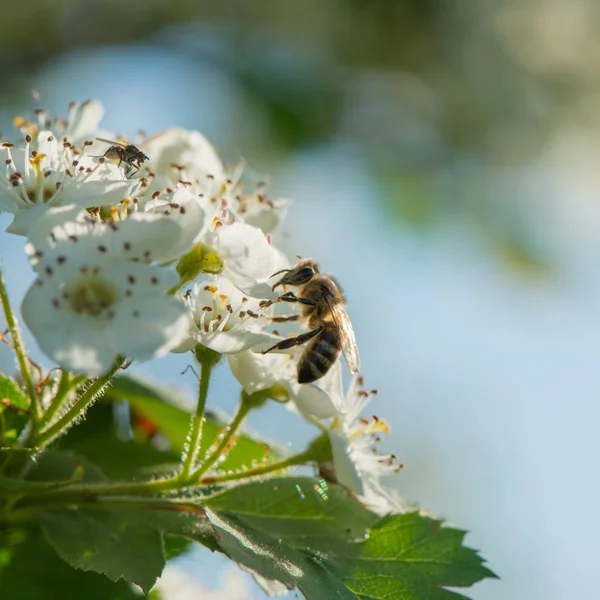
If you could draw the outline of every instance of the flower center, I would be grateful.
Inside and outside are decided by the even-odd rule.
[[[41,200],[43,203],[47,203],[54,195],[56,193],[56,189],[49,186],[44,186],[43,188]],[[37,203],[38,199],[38,189],[29,187],[26,190],[27,196],[32,203]]]
[[[71,283],[67,291],[67,295],[70,307],[74,312],[79,314],[83,313],[94,317],[98,316],[107,309],[116,303],[118,296],[117,292],[113,285],[109,281],[97,276],[90,275],[78,279]]]

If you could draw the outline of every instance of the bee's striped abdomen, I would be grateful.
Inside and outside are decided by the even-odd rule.
[[[324,328],[323,332],[308,343],[306,349],[300,358],[297,369],[299,383],[310,383],[315,381],[325,375],[333,365],[340,355],[341,349],[341,339],[339,330],[333,325],[329,325]]]

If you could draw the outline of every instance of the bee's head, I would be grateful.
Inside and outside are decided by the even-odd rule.
[[[286,273],[278,282],[273,285],[272,289],[275,290],[278,286],[283,285],[300,286],[310,281],[318,271],[318,266],[311,259],[304,259],[292,269],[288,269],[277,272],[273,276],[277,275],[284,272]]]

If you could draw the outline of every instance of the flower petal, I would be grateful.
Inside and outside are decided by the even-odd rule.
[[[51,306],[47,288],[34,285],[26,293],[21,307],[23,320],[35,336],[37,342],[42,351],[51,358],[61,367],[72,371],[85,373],[94,376],[100,375],[110,368],[118,354],[110,343],[106,328],[98,321],[75,315],[69,311]]]
[[[279,295],[272,291],[269,280],[275,272],[288,266],[288,262],[284,255],[271,245],[264,234],[260,229],[244,223],[236,222],[230,225],[223,226],[207,236],[207,244],[216,250],[224,262],[223,274],[230,279],[235,286],[243,292],[255,298],[274,299]]]
[[[355,462],[352,457],[352,447],[347,435],[342,429],[334,428],[329,431],[329,440],[330,440],[336,476],[339,483],[359,495],[363,494],[364,488],[362,479]]]
[[[121,302],[109,333],[112,345],[121,353],[130,358],[143,361],[165,355],[175,346],[183,341],[187,335],[189,323],[188,311],[183,302],[174,297],[156,295],[149,296],[141,303],[138,299]]]

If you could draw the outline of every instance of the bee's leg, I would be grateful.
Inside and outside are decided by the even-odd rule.
[[[288,292],[280,297],[279,295],[278,301],[288,302],[293,303],[299,303],[311,306],[315,306],[315,302],[310,299],[300,297],[296,297],[292,292]]]
[[[315,329],[306,333],[293,337],[287,338],[279,342],[271,347],[267,349],[262,351],[262,354],[265,354],[271,351],[276,350],[283,350],[287,349],[304,344],[314,337],[318,335],[323,331],[323,327],[320,326]]]

